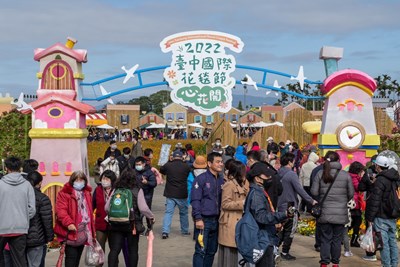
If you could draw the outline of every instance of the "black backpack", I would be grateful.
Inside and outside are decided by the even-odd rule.
[[[400,218],[400,182],[398,181],[392,181],[391,184],[391,188],[389,196],[388,207],[389,215],[393,218]]]

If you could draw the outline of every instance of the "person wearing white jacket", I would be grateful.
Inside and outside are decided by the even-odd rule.
[[[309,155],[308,160],[301,168],[299,176],[301,183],[305,191],[310,195],[311,182],[310,179],[311,174],[314,168],[315,168],[319,165],[316,164],[319,159],[319,157],[316,153],[312,152]],[[312,206],[302,199],[299,212],[305,211],[306,212],[310,212]]]
[[[110,156],[103,161],[100,166],[100,175],[106,170],[110,170],[114,172],[117,178],[119,178],[120,174],[119,164],[116,158],[115,159],[115,154],[112,152]]]

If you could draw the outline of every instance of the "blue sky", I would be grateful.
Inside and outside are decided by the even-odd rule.
[[[0,0],[0,93],[8,92],[15,97],[21,92],[32,94],[37,90],[38,84],[35,73],[39,70],[39,63],[33,60],[33,49],[38,48],[46,48],[57,42],[65,42],[68,35],[79,40],[75,48],[88,50],[88,61],[83,67],[85,83],[122,73],[121,66],[132,66],[138,63],[140,68],[171,64],[171,54],[162,53],[159,44],[164,37],[175,33],[194,30],[213,30],[229,33],[240,37],[245,45],[241,54],[235,54],[237,64],[266,68],[296,75],[300,65],[304,66],[305,76],[312,80],[323,80],[325,76],[323,62],[318,59],[320,48],[325,45],[344,48],[344,57],[339,63],[339,69],[354,68],[365,72],[374,77],[387,73],[395,79],[400,79],[400,19],[398,13],[400,1],[341,0],[333,1],[298,1],[294,0],[276,1],[256,0],[252,1],[222,0],[183,1],[173,0],[131,1],[122,0],[114,1],[98,0],[62,1],[44,0],[38,1],[20,0],[12,1]],[[114,98],[116,100],[126,100],[155,92],[161,88],[152,88],[129,93]],[[146,79],[160,82],[162,73],[149,75]],[[266,97],[264,91],[252,91],[248,94]],[[233,77],[240,79],[245,75],[238,73]],[[88,88],[87,96],[93,95],[93,91]],[[280,85],[290,82],[281,80]],[[107,91],[112,91],[116,88],[110,87]],[[256,76],[258,83],[262,79]],[[266,82],[272,84],[273,79]]]

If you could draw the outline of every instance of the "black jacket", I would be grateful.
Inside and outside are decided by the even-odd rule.
[[[163,174],[167,176],[164,194],[164,196],[168,198],[172,198],[183,199],[188,197],[187,184],[187,179],[190,172],[190,167],[186,163],[179,159],[175,159],[172,161],[168,161],[165,165],[161,166],[160,171]]]
[[[392,182],[400,182],[400,177],[398,171],[392,168],[381,172],[377,174],[375,184],[374,182],[373,190],[369,198],[370,198],[367,204],[366,210],[365,217],[367,221],[373,222],[376,217],[386,219],[397,219],[391,217],[389,211],[390,213],[389,197],[391,189]]]
[[[131,156],[130,155],[129,159],[128,159],[124,157],[126,156],[122,155],[117,158],[117,159],[119,166],[120,174],[126,169],[129,167],[129,168],[134,169],[135,167],[135,158]]]
[[[53,240],[54,237],[53,226],[52,205],[48,197],[43,193],[39,189],[35,188],[36,209],[36,213],[34,217],[30,221],[30,226],[28,231],[27,240],[27,246],[30,247],[41,246]]]
[[[146,165],[145,166],[144,170],[140,171],[135,170],[136,174],[136,178],[137,182],[140,186],[140,188],[142,188],[146,202],[149,207],[151,207],[152,200],[154,192],[154,188],[158,185],[157,184],[156,178],[154,174],[151,170],[150,166]],[[142,181],[144,177],[147,181],[147,184],[143,184]]]
[[[110,147],[108,147],[104,155],[103,161],[104,160],[106,160],[109,156],[110,158],[111,152],[112,152]],[[118,149],[119,148],[115,149],[114,154],[115,152],[115,158],[117,158],[122,155],[120,150]]]

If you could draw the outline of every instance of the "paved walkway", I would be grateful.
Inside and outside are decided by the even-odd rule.
[[[161,240],[161,228],[164,211],[164,207],[165,199],[162,195],[165,186],[161,185],[156,188],[153,203],[153,211],[157,220],[154,229],[155,233],[154,248],[153,267],[190,267],[194,250],[194,242],[191,236],[184,236],[180,235],[179,218],[178,208],[175,212],[173,220],[172,227],[169,239]],[[319,266],[319,253],[313,250],[314,239],[306,236],[296,235],[291,250],[291,254],[297,257],[296,261],[287,262],[283,261],[279,263],[279,267],[302,267]],[[380,262],[367,262],[361,259],[364,254],[363,250],[359,248],[352,248],[354,256],[348,258],[342,257],[340,266],[350,267],[367,266],[375,267],[380,266]],[[145,237],[141,237],[139,245],[139,267],[145,267],[146,263],[147,241]],[[58,256],[58,252],[51,252],[47,254],[46,262],[46,266],[55,266]],[[217,266],[217,254],[213,266]],[[84,254],[80,266],[85,266],[83,262]],[[122,257],[120,257],[120,262],[123,263]],[[191,231],[194,231],[191,224]],[[109,250],[106,249],[106,256]],[[122,263],[120,266],[124,266]]]

